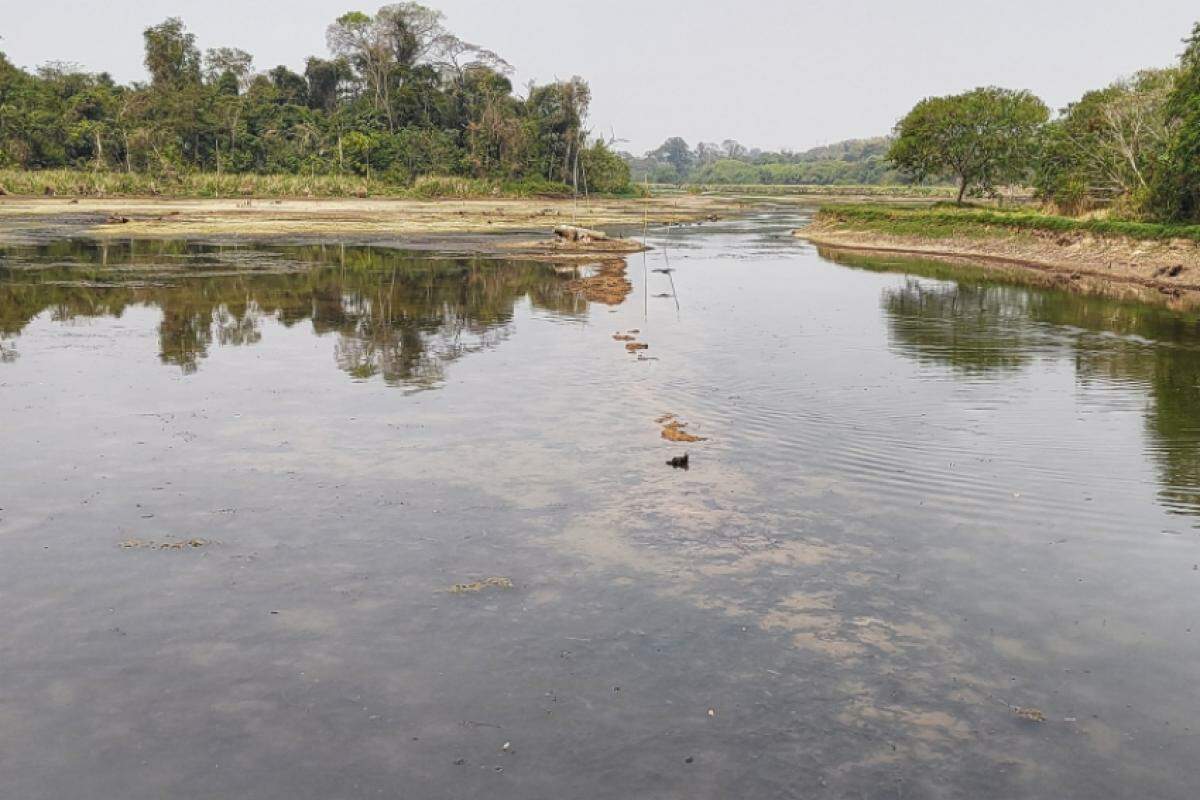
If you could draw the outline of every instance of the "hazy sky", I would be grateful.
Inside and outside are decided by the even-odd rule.
[[[724,3],[670,0],[430,0],[426,3],[445,12],[449,28],[465,39],[501,52],[517,69],[515,83],[583,75],[593,87],[592,128],[628,141],[619,147],[641,153],[675,134],[693,143],[735,138],[752,147],[800,149],[841,139],[883,134],[918,98],[992,84],[1032,90],[1057,109],[1083,92],[1141,68],[1171,64],[1200,12],[1196,0],[1007,0],[987,3],[922,0],[746,0]],[[75,61],[90,70],[107,70],[120,80],[143,79],[141,30],[169,16],[180,16],[198,37],[200,47],[236,46],[254,53],[259,70],[282,63],[298,70],[308,54],[325,54],[324,29],[333,18],[350,9],[373,10],[384,3],[339,0],[0,0],[0,48],[18,65],[31,67],[49,60]]]

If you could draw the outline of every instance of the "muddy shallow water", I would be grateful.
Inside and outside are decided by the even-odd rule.
[[[749,220],[652,232],[653,253],[628,260],[633,293],[617,307],[587,303],[567,288],[574,273],[545,264],[451,258],[351,245],[255,246],[69,242],[3,251],[0,273],[0,605],[0,795],[24,798],[958,798],[1193,798],[1200,740],[1200,315],[1036,288],[922,262],[823,256],[788,233],[802,218],[767,214]],[[657,419],[672,413],[705,442],[665,442]],[[650,349],[631,353],[612,334],[632,330]],[[665,465],[688,451],[690,471]]]

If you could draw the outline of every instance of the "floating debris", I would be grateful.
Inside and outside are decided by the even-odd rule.
[[[686,432],[687,423],[680,421],[674,414],[667,414],[657,419],[656,423],[664,426],[660,436],[669,441],[683,443],[690,443],[706,441],[705,437],[699,437]]]
[[[515,588],[511,579],[504,577],[490,577],[483,580],[470,583],[464,583],[456,584],[452,587],[451,592],[457,594],[462,594],[479,593],[485,590],[490,589],[509,590]]]
[[[1031,707],[1012,707],[1013,713],[1019,718],[1026,721],[1037,723],[1043,723],[1047,721],[1047,717],[1043,711],[1039,709]]]
[[[627,352],[635,352],[649,349],[649,344],[638,342],[630,342],[625,345]]]
[[[624,342],[631,342],[636,341],[636,337],[631,335],[623,334],[616,334],[612,337],[615,341]]]
[[[687,470],[691,467],[689,463],[690,459],[689,454],[683,454],[685,455],[672,458],[666,462],[668,466],[677,469]]]
[[[131,539],[120,542],[119,547],[123,549],[181,550],[202,548],[211,545],[210,541],[198,538],[181,541],[168,541],[160,542],[136,539]]]
[[[626,276],[626,266],[624,260],[614,260],[601,263],[595,275],[570,281],[567,285],[567,290],[581,294],[588,301],[614,306],[621,304],[632,291],[632,285]]]

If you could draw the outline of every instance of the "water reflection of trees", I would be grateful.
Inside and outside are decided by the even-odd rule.
[[[899,352],[925,363],[938,363],[972,374],[1010,375],[1044,355],[1072,357],[1078,380],[1138,387],[1148,393],[1147,426],[1150,436],[1149,448],[1160,469],[1161,499],[1170,510],[1193,515],[1200,514],[1200,313],[1175,311],[1162,305],[1124,301],[1102,296],[1001,283],[940,264],[917,261],[883,261],[840,255],[836,260],[859,268],[904,272],[912,277],[900,286],[886,289],[882,300],[893,344]]]
[[[942,286],[910,279],[901,289],[887,292],[884,299],[893,344],[901,352],[922,362],[944,364],[967,373],[1009,372],[1021,369],[1029,362],[1035,349],[1035,337],[1025,322],[1028,318],[1027,293],[1006,286],[966,285]]]
[[[130,306],[151,305],[162,311],[159,333],[161,361],[194,373],[213,345],[250,346],[262,340],[262,319],[273,318],[288,327],[309,322],[316,334],[337,336],[335,355],[338,366],[356,379],[379,377],[390,384],[416,388],[434,385],[444,377],[445,366],[467,353],[490,347],[507,336],[517,302],[527,297],[534,307],[570,317],[584,313],[587,306],[564,287],[566,280],[546,264],[482,259],[422,259],[389,249],[316,245],[284,248],[219,248],[164,242],[102,247],[77,243],[58,243],[17,257],[24,264],[0,270],[0,340],[15,339],[32,319],[47,310],[55,320],[122,315]],[[6,341],[0,356],[15,357],[14,343]]]

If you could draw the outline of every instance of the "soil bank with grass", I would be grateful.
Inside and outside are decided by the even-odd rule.
[[[1092,291],[1098,282],[1152,287],[1165,294],[1200,291],[1200,226],[1170,225],[1098,219],[1080,219],[1040,214],[1020,209],[1011,210],[938,206],[930,208],[906,208],[875,205],[821,207],[810,225],[796,231],[796,235],[819,246],[870,253],[909,255],[994,268],[1027,270],[1045,279],[1048,274],[1055,283]]]

